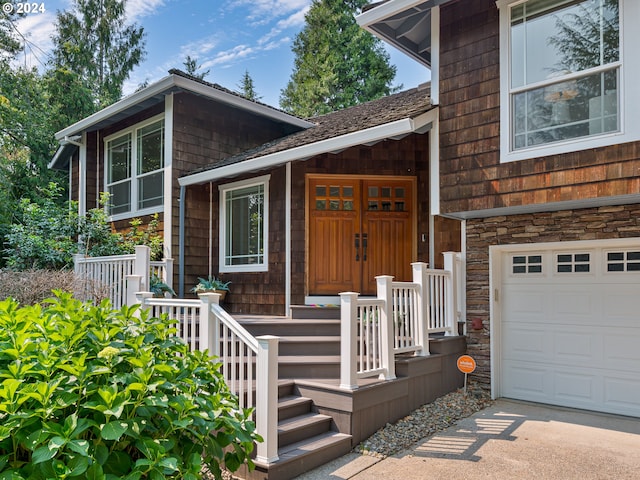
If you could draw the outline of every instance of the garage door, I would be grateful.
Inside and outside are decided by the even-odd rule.
[[[640,417],[640,241],[635,245],[625,244],[624,248],[611,243],[583,243],[590,248],[581,247],[582,242],[573,242],[568,250],[565,245],[531,250],[522,248],[501,252],[501,289],[496,294],[496,304],[500,314],[499,344],[500,348],[499,393],[505,397]]]

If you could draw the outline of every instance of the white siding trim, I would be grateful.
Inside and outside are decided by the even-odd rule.
[[[164,173],[163,177],[164,185],[163,191],[164,229],[163,233],[164,241],[164,254],[166,258],[172,258],[172,238],[173,218],[172,211],[173,193],[172,189],[173,183],[173,169],[172,160],[173,154],[172,150],[173,142],[173,105],[174,99],[173,92],[165,97],[164,126]]]

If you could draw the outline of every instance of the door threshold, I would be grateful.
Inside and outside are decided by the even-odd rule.
[[[340,301],[340,296],[305,296],[305,305],[321,307],[332,307],[339,306],[341,302]]]

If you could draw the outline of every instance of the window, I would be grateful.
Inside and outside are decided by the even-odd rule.
[[[619,251],[615,252],[611,252],[607,253],[607,272],[636,272],[640,271],[640,251]]]
[[[512,257],[512,274],[538,274],[542,273],[542,255],[537,254],[533,255],[517,255]]]
[[[524,1],[500,0],[501,46],[501,124],[507,128],[501,128],[501,141],[502,159],[507,161],[528,158],[534,155],[546,155],[622,142],[620,138],[612,140],[611,135],[629,134],[634,139],[639,136],[640,129],[628,122],[628,132],[624,131],[624,104],[638,95],[636,85],[627,87],[628,92],[622,92],[621,85],[629,84],[630,72],[638,70],[640,61],[629,54],[623,70],[623,20],[630,10],[636,10],[638,6],[624,0],[528,0]],[[638,33],[628,31],[634,27],[631,23],[625,33],[627,42],[638,41]],[[625,15],[620,11],[626,7]]]
[[[574,254],[568,253],[556,254],[557,266],[557,273],[590,273],[590,253],[578,253]]]
[[[153,213],[159,211],[163,205],[164,173],[164,120],[158,120],[137,126],[124,133],[120,132],[106,139],[106,171],[107,191],[111,194],[109,214],[125,218],[134,214],[140,214]]]
[[[220,187],[220,217],[221,221],[220,230],[220,272],[255,271],[266,271],[268,267],[268,195],[269,175],[258,178],[224,185]]]

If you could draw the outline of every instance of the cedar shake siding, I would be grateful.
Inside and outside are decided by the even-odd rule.
[[[337,154],[322,154],[305,161],[292,163],[291,208],[291,304],[304,304],[306,292],[307,271],[306,260],[306,179],[308,174],[409,176],[417,179],[417,236],[429,233],[428,158],[429,148],[427,135],[411,134],[400,140],[383,141],[371,146],[352,147]],[[269,184],[269,270],[265,272],[246,273],[242,272],[221,274],[223,280],[232,282],[230,293],[225,301],[225,308],[236,314],[262,314],[285,315],[285,309],[285,177],[285,167],[281,166],[268,171],[256,172],[213,184],[212,201],[212,271],[217,276],[219,257],[219,185],[232,181],[242,180],[269,173],[271,177]],[[189,218],[186,231],[185,292],[194,287],[198,276],[207,276],[209,257],[208,247],[209,203],[208,185],[187,187],[187,210]],[[452,249],[460,251],[459,221],[442,219],[442,228],[452,228],[451,232],[436,232],[437,236],[446,240],[446,244],[439,248],[439,252]],[[427,235],[424,242],[418,239],[416,261],[429,261],[429,240]]]
[[[456,1],[443,5],[441,11],[441,76],[440,89],[441,209],[444,215],[467,212],[467,217],[473,217],[473,211],[504,207],[510,207],[635,194],[640,190],[640,141],[600,148],[500,164],[500,121],[499,12],[493,0]]]

